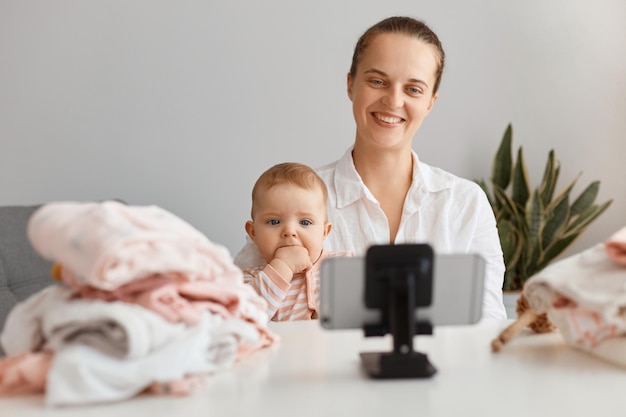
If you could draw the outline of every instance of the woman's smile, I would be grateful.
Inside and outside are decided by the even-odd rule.
[[[374,113],[371,113],[377,120],[382,122],[385,124],[398,124],[405,121],[403,118],[395,116],[384,115],[380,113],[376,112],[372,112]]]

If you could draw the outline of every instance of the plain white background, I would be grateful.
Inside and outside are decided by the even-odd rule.
[[[573,196],[594,180],[602,181],[598,202],[614,199],[612,207],[596,221],[568,252],[576,252],[601,241],[626,224],[626,139],[626,2],[621,0],[433,1],[399,0],[235,1],[183,0],[0,0],[0,205],[12,205],[64,200],[95,200],[118,197],[133,205],[156,204],[182,217],[235,255],[245,241],[244,223],[249,217],[251,187],[260,173],[275,163],[296,160],[317,167],[339,158],[354,140],[354,126],[345,81],[355,41],[368,26],[389,15],[408,15],[425,20],[438,34],[448,55],[439,100],[415,139],[414,148],[424,161],[470,179],[488,178],[492,158],[508,122],[514,125],[514,147],[523,146],[533,187],[540,181],[548,151],[554,148],[561,163],[560,189],[580,174]]]

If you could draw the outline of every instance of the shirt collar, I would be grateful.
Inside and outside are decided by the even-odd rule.
[[[453,180],[451,175],[437,168],[434,168],[420,161],[417,154],[412,149],[413,165],[412,183],[408,193],[408,197],[405,205],[409,210],[417,206],[425,194],[432,193],[451,188]],[[376,200],[364,183],[356,170],[352,157],[352,153],[353,147],[350,147],[337,163],[334,181],[334,185],[337,192],[337,207],[342,208],[355,202],[363,197],[365,197],[375,202]]]
[[[360,176],[356,170],[353,162],[352,155],[353,145],[344,154],[341,159],[337,162],[334,180],[334,186],[337,191],[337,207],[342,208],[351,204],[360,199],[367,194],[368,198],[374,199],[373,197],[363,182]]]

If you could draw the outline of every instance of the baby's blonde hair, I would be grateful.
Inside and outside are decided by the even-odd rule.
[[[324,204],[326,204],[328,199],[328,192],[325,183],[311,167],[300,163],[292,162],[285,162],[273,166],[265,171],[257,180],[252,190],[252,201],[251,216],[254,220],[254,210],[255,202],[261,190],[267,190],[277,185],[284,184],[292,184],[307,190],[313,191],[317,189],[321,189],[323,196]]]

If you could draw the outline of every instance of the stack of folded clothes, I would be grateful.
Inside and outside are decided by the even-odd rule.
[[[8,356],[0,360],[0,394],[45,393],[46,404],[54,406],[98,403],[123,400],[144,392],[174,395],[187,395],[198,389],[209,374],[229,368],[237,361],[254,351],[273,344],[278,338],[267,329],[266,302],[243,282],[243,274],[233,263],[227,249],[213,242],[180,218],[156,206],[130,206],[114,201],[95,203],[57,202],[44,205],[33,214],[28,223],[28,237],[35,250],[45,258],[55,262],[50,275],[62,282],[33,295],[15,307],[7,319],[0,341]]]
[[[529,279],[524,286],[523,293],[530,308],[500,334],[492,343],[492,349],[497,351],[540,314],[546,314],[550,322],[554,323],[568,345],[596,356],[614,364],[626,367],[626,228],[622,228],[604,242],[595,245],[586,250],[553,263]]]

